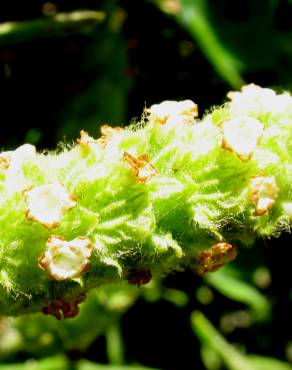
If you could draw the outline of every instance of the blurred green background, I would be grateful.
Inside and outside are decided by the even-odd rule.
[[[139,119],[144,107],[168,99],[191,99],[199,104],[200,115],[211,106],[223,103],[227,92],[251,82],[279,90],[292,90],[292,0],[215,0],[124,0],[19,1],[11,0],[0,2],[0,75],[1,127],[0,146],[4,151],[26,142],[36,145],[39,150],[56,148],[58,140],[73,143],[82,128],[95,137],[99,136],[99,127],[105,123],[122,126]],[[109,286],[92,293],[77,318],[60,322],[52,317],[33,315],[17,318],[2,318],[0,325],[0,369],[53,370],[146,369],[185,370],[292,370],[292,259],[291,236],[287,234],[278,239],[258,241],[254,247],[241,252],[236,261],[221,270],[202,279],[188,272],[175,274],[140,288],[128,285]]]

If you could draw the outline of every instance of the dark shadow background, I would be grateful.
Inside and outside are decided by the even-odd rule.
[[[98,137],[100,124],[125,125],[133,119],[139,117],[144,107],[168,99],[191,99],[198,103],[201,116],[211,105],[221,104],[229,90],[238,88],[219,67],[221,55],[210,56],[210,50],[218,45],[234,58],[231,66],[245,83],[253,83],[282,90],[292,90],[292,1],[282,0],[235,1],[229,0],[205,1],[184,1],[190,6],[198,7],[204,12],[204,18],[215,38],[217,44],[208,43],[204,33],[193,34],[177,14],[162,6],[163,2],[142,0],[100,1],[87,0],[42,2],[9,0],[0,2],[0,22],[24,21],[47,16],[48,10],[66,12],[82,9],[102,10],[106,12],[106,20],[99,24],[80,27],[55,37],[50,37],[50,30],[41,38],[33,32],[27,41],[3,42],[0,34],[0,109],[1,125],[0,146],[5,151],[27,142],[35,144],[38,149],[55,148],[59,140],[71,142],[77,138],[81,129],[86,129],[92,136]],[[165,278],[164,285],[185,291],[190,297],[188,305],[182,309],[164,301],[151,304],[141,299],[124,315],[122,326],[127,361],[165,369],[204,369],[200,356],[200,344],[192,332],[189,321],[190,312],[201,309],[216,327],[220,327],[220,321],[225,314],[245,308],[244,304],[233,301],[213,290],[213,304],[205,305],[197,299],[195,292],[204,283],[202,279],[189,273],[181,273]],[[248,352],[271,356],[286,361],[292,361],[292,355],[287,355],[287,346],[292,340],[292,284],[291,263],[292,259],[291,236],[286,234],[277,240],[259,241],[257,247],[243,252],[233,266],[241,273],[241,278],[253,285],[253,274],[258,266],[264,266],[269,272],[272,281],[267,286],[259,288],[271,301],[272,316],[269,321],[244,328],[236,328],[225,336],[230,342],[237,343]],[[86,353],[85,357],[102,363],[107,361],[104,342],[101,337]],[[178,0],[163,3],[179,4]]]

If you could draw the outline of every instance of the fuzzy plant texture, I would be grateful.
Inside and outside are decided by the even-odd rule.
[[[191,101],[165,101],[144,110],[141,122],[124,129],[102,125],[100,139],[94,139],[83,131],[74,146],[50,153],[37,153],[34,146],[26,144],[14,150],[0,153],[0,208],[0,234],[1,256],[0,283],[0,314],[15,315],[41,311],[59,318],[74,317],[78,312],[78,304],[84,300],[87,292],[104,284],[125,280],[138,285],[146,283],[154,276],[163,276],[173,271],[189,269],[201,275],[215,270],[235,257],[239,248],[252,245],[257,237],[271,237],[290,229],[292,213],[292,98],[289,93],[276,94],[273,90],[251,84],[243,87],[241,92],[230,92],[224,105],[210,110],[201,120],[197,119],[197,105]]]

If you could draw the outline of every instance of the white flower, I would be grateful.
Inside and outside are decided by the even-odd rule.
[[[249,114],[253,116],[258,116],[270,113],[274,115],[283,115],[284,112],[288,110],[292,111],[292,97],[287,93],[282,94],[278,95],[271,89],[266,88],[262,88],[254,84],[250,84],[243,87],[241,92],[228,92],[227,97],[231,99],[230,106],[230,110],[231,114],[235,116],[240,115]]]
[[[93,247],[90,239],[83,237],[79,237],[69,241],[67,241],[60,237],[54,236],[50,236],[47,242],[46,251],[39,259],[39,267],[48,271],[51,277],[57,280],[64,280],[72,278],[77,278],[88,271],[89,259],[91,256]]]
[[[223,123],[222,126],[223,133],[222,146],[225,149],[235,152],[242,161],[246,161],[251,159],[263,133],[263,126],[257,119],[250,117],[238,117]]]
[[[76,206],[76,202],[72,198],[72,197],[67,191],[64,186],[58,183],[53,183],[34,187],[24,192],[27,202],[28,206],[26,211],[26,215],[29,220],[36,221],[40,222],[41,224],[49,229],[51,229],[59,226],[61,218],[68,210]]]
[[[183,101],[165,101],[159,104],[152,105],[149,109],[145,109],[146,112],[150,113],[149,119],[161,124],[165,124],[169,122],[177,120],[179,124],[181,122],[185,123],[192,122],[198,114],[198,106],[193,101],[189,100],[185,100]]]

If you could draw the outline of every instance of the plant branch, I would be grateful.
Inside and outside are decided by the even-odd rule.
[[[9,45],[27,41],[34,39],[48,38],[51,37],[62,36],[73,33],[78,33],[88,27],[91,27],[103,22],[105,15],[103,12],[87,10],[80,10],[66,13],[59,13],[42,18],[30,20],[13,22],[8,22],[0,24],[0,45]]]
[[[102,126],[100,139],[95,140],[82,131],[77,144],[58,153],[37,154],[33,146],[26,144],[13,151],[0,154],[0,242],[1,248],[0,293],[0,313],[7,315],[16,315],[28,312],[42,311],[57,318],[74,317],[78,312],[78,304],[84,300],[86,292],[103,284],[127,280],[132,284],[141,285],[151,280],[152,275],[163,276],[173,271],[191,269],[199,275],[214,271],[235,258],[239,247],[253,244],[256,237],[278,236],[283,230],[290,230],[292,211],[291,191],[292,165],[292,97],[286,93],[278,95],[271,90],[248,84],[242,91],[229,93],[230,102],[213,110],[200,121],[196,119],[197,105],[190,101],[174,102],[166,101],[145,110],[142,123],[125,129]]]

